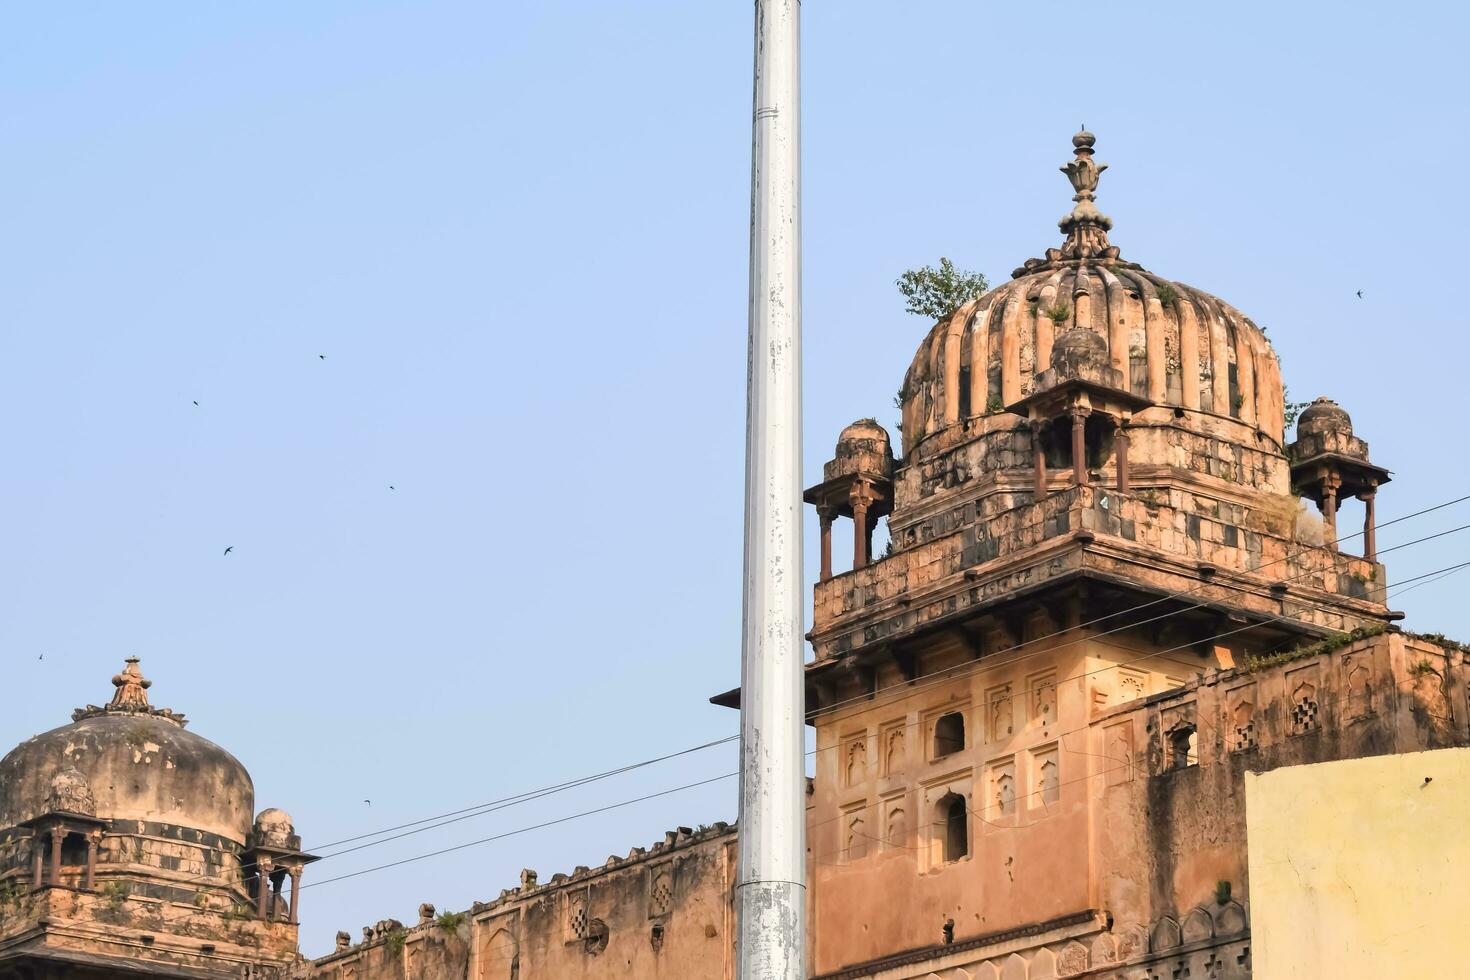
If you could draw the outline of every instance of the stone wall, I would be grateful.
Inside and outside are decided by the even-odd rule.
[[[1064,634],[1042,645],[1028,661],[917,688],[903,703],[858,705],[819,729],[816,792],[810,821],[815,971],[821,978],[923,978],[956,967],[972,977],[1106,976],[1138,980],[1159,976],[1249,977],[1249,884],[1243,774],[1311,763],[1470,744],[1470,660],[1462,649],[1390,630],[1323,642],[1267,659],[1229,668],[1209,668],[1188,680],[1196,664],[1140,655],[1136,637],[1118,635],[1084,640]],[[967,851],[956,859],[944,852],[945,819],[934,810],[953,795],[963,800],[967,811]],[[933,743],[940,717],[962,715],[967,732],[963,748],[945,755]]]
[[[489,903],[476,903],[462,915],[435,916],[431,907],[422,907],[418,923],[408,928],[388,919],[364,930],[363,941],[353,945],[346,933],[339,934],[340,949],[303,967],[298,976],[309,978],[436,980],[544,980],[619,978],[623,980],[725,980],[733,976],[735,831],[726,824],[696,831],[680,828],[649,848],[634,848],[625,858],[611,857],[604,866],[555,875],[544,885],[533,872],[523,872],[522,883]]]
[[[72,961],[105,971],[123,966],[167,976],[239,977],[248,969],[260,977],[275,977],[298,960],[296,925],[258,920],[247,910],[212,908],[147,895],[126,880],[114,878],[91,893],[67,886],[32,890],[15,882],[0,886],[0,932],[8,938],[0,960],[30,963]]]

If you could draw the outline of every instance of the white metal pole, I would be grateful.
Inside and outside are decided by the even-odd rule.
[[[749,320],[748,397],[741,718],[741,786],[737,891],[739,930],[737,955],[739,980],[805,980],[805,815],[801,454],[801,254],[799,106],[799,0],[756,0]]]

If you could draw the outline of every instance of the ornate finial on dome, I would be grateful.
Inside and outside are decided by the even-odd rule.
[[[133,656],[126,659],[124,670],[111,678],[116,690],[113,697],[106,706],[89,705],[75,710],[72,715],[73,721],[108,714],[122,713],[147,715],[165,720],[183,727],[188,723],[186,717],[167,708],[157,708],[150,705],[147,690],[153,682],[143,676],[138,666],[139,658]]]
[[[126,666],[123,671],[113,677],[112,682],[117,689],[108,706],[115,708],[147,708],[149,703],[146,691],[153,682],[143,677],[138,666],[140,659],[134,655],[125,660]]]
[[[1118,248],[1109,245],[1106,232],[1112,228],[1112,220],[1099,211],[1093,202],[1101,173],[1107,169],[1108,164],[1098,164],[1092,159],[1095,136],[1083,128],[1072,139],[1075,150],[1075,158],[1059,169],[1067,176],[1075,191],[1073,199],[1076,205],[1070,214],[1059,220],[1059,227],[1068,237],[1059,251],[1059,257],[1069,259],[1104,258],[1117,258]]]

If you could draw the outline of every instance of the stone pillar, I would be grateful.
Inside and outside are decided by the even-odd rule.
[[[1340,485],[1340,477],[1334,472],[1324,478],[1322,486],[1323,494],[1321,508],[1324,521],[1324,546],[1336,551],[1338,545],[1338,538],[1336,524],[1336,514],[1338,505],[1337,496]]]
[[[86,838],[86,864],[83,885],[84,890],[90,891],[94,889],[97,860],[102,834],[99,830],[88,834]]]
[[[1074,486],[1086,486],[1089,482],[1086,463],[1085,427],[1086,418],[1090,413],[1090,409],[1080,408],[1073,408],[1071,412],[1072,416],[1072,460],[1074,472]]]
[[[854,524],[854,552],[853,569],[865,567],[869,560],[870,532],[868,520],[868,513],[872,495],[865,483],[860,482],[852,488],[850,497]]]
[[[44,838],[36,831],[32,838],[32,865],[32,889],[38,889],[44,886],[43,876],[44,872],[45,850]]]
[[[1376,534],[1375,509],[1376,487],[1359,496],[1364,504],[1363,557],[1370,562],[1376,562]]]
[[[823,582],[832,579],[831,544],[832,525],[835,515],[835,509],[824,506],[817,508],[820,524],[820,554],[821,558],[819,579]]]
[[[1129,419],[1125,416],[1120,416],[1116,422],[1115,447],[1115,454],[1117,474],[1117,489],[1119,494],[1127,494],[1130,488],[1128,452],[1130,439],[1127,426]]]
[[[1047,479],[1045,454],[1042,440],[1043,422],[1039,420],[1031,420],[1030,425],[1033,443],[1034,477],[1034,501],[1039,502],[1044,499],[1047,494]]]
[[[299,902],[301,886],[302,866],[297,865],[290,868],[288,872],[291,879],[291,887],[289,911],[289,922],[294,925],[299,923]]]
[[[270,892],[271,888],[270,876],[273,866],[270,858],[258,857],[256,861],[256,875],[257,887],[256,892],[257,910],[257,918],[264,919],[268,918]]]
[[[50,864],[48,885],[57,886],[61,884],[61,860],[62,844],[66,835],[66,829],[61,826],[56,826],[50,829]]]

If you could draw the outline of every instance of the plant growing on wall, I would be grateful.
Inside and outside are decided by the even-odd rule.
[[[1070,318],[1071,314],[1070,306],[1064,303],[1052,306],[1043,311],[1044,315],[1051,319],[1056,326],[1061,326]]]
[[[941,257],[939,268],[925,266],[919,269],[905,271],[895,282],[905,300],[907,312],[935,320],[946,318],[965,303],[985,293],[989,286],[982,274],[957,269],[948,258]]]
[[[1298,402],[1289,400],[1289,388],[1283,384],[1283,439],[1288,438],[1300,414],[1311,402]]]

